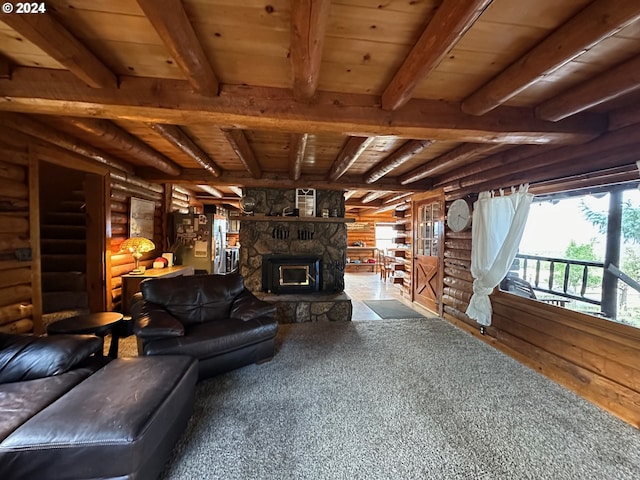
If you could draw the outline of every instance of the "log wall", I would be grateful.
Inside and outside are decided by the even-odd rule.
[[[80,161],[64,151],[52,152],[50,147],[37,142],[26,141],[22,143],[13,138],[0,135],[0,273],[0,332],[31,332],[42,333],[41,312],[39,245],[39,215],[37,181],[30,185],[30,177],[36,176],[40,158],[66,165],[65,157],[69,155],[69,161],[82,170],[84,161],[89,168],[94,162],[87,160]],[[145,255],[140,264],[150,269],[154,258],[166,248],[168,231],[166,219],[168,211],[186,211],[189,205],[189,196],[179,192],[171,185],[165,186],[150,183],[130,175],[115,170],[110,173],[110,190],[108,194],[107,211],[106,265],[110,276],[106,279],[107,297],[107,310],[119,310],[121,301],[121,276],[134,268],[134,261],[131,255],[120,253],[120,245],[129,235],[129,211],[131,196],[153,201],[155,206],[154,242],[158,249]],[[16,251],[23,249],[30,250],[33,254],[32,260],[17,260]],[[100,166],[101,172],[106,173],[104,166]],[[28,154],[30,148],[36,153]]]
[[[395,219],[392,215],[392,210],[386,214],[382,214],[373,216],[355,216],[355,222],[360,223],[365,223],[369,224],[368,228],[365,230],[356,229],[352,230],[347,229],[347,245],[352,247],[356,241],[364,242],[367,247],[376,247],[375,228],[376,223],[395,223]],[[347,215],[348,217],[352,217],[352,215]]]
[[[39,289],[39,265],[38,258],[34,261],[30,256],[26,258],[19,256],[20,252],[27,253],[32,251],[32,243],[37,242],[30,224],[30,209],[31,205],[29,197],[30,163],[26,146],[4,145],[0,144],[0,333],[20,333],[31,332],[41,321],[41,309],[34,308],[34,304],[38,307],[38,299],[34,299],[33,293]]]
[[[492,325],[485,328],[484,335],[480,333],[480,326],[464,313],[472,296],[471,255],[471,230],[455,234],[446,228],[445,234],[443,294],[444,318],[504,352],[634,426],[640,429],[640,330],[635,328],[504,292],[496,291],[491,296],[493,310]]]
[[[135,261],[131,255],[120,251],[121,244],[129,235],[129,221],[131,198],[135,197],[154,202],[155,206],[154,223],[154,235],[152,239],[156,246],[154,251],[144,254],[139,264],[147,268],[152,268],[153,260],[166,250],[168,243],[167,211],[165,207],[168,201],[171,206],[172,211],[179,209],[185,200],[185,195],[179,193],[170,185],[165,186],[146,182],[138,178],[116,174],[111,175],[110,214],[111,237],[109,242],[110,248],[111,296],[111,310],[120,310],[122,301],[122,275],[129,273],[135,266]],[[188,198],[186,200],[188,206]]]

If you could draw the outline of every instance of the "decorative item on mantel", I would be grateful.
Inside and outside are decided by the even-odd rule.
[[[295,207],[299,212],[300,217],[315,217],[316,197],[316,190],[311,188],[308,189],[298,188],[296,190],[295,203],[296,201]]]
[[[314,235],[315,231],[313,224],[305,224],[298,229],[298,240],[313,240]]]
[[[140,274],[144,273],[144,269],[139,266],[139,262],[143,254],[151,251],[155,249],[155,244],[150,240],[144,237],[131,237],[124,240],[120,246],[120,251],[124,252],[128,252],[133,256],[135,263],[135,269],[129,273],[133,274]]]
[[[272,238],[277,239],[285,240],[289,238],[290,231],[288,227],[288,226],[278,224],[274,226],[272,233]]]
[[[243,214],[246,215],[253,215],[256,204],[255,198],[247,196],[243,196],[240,200],[239,204]]]

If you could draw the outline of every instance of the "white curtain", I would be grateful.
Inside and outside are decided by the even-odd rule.
[[[492,310],[489,296],[508,272],[517,252],[527,219],[533,195],[528,193],[528,184],[520,186],[518,190],[512,187],[511,195],[505,196],[502,190],[499,195],[495,195],[491,192],[481,192],[478,199],[474,204],[472,231],[471,273],[474,279],[473,286],[473,293],[466,314],[480,324],[489,326],[491,322]]]

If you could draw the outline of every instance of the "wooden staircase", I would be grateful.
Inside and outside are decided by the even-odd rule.
[[[84,207],[84,200],[67,200],[60,203],[58,209],[44,214],[41,226],[41,262],[43,301],[43,323],[44,327],[57,320],[89,312],[88,305],[86,270],[86,223]]]

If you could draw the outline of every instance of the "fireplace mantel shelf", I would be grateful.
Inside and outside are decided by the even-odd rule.
[[[250,215],[233,217],[234,220],[244,221],[265,222],[263,221],[284,222],[302,222],[307,223],[311,222],[320,223],[350,223],[355,222],[355,218],[341,217],[305,217],[283,216],[270,216],[259,214],[255,215]]]

